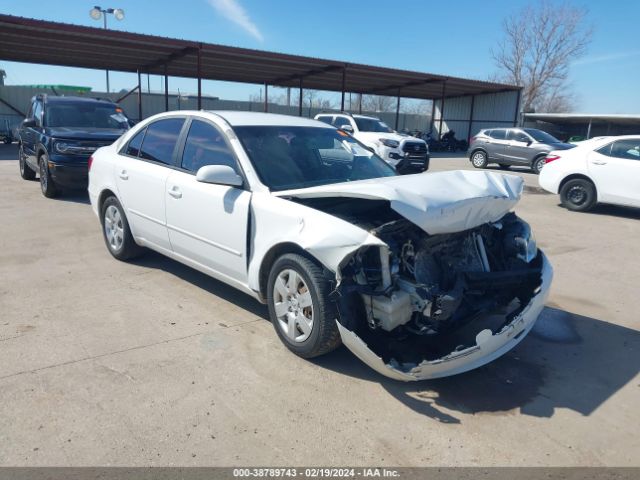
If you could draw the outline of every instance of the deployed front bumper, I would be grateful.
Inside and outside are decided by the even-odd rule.
[[[343,344],[365,363],[378,372],[387,377],[405,381],[412,381],[430,379],[454,375],[471,370],[486,364],[503,355],[517,345],[530,331],[542,310],[548,296],[553,274],[553,269],[543,253],[539,252],[542,257],[542,281],[538,291],[520,313],[507,325],[499,332],[494,335],[487,329],[479,332],[476,337],[476,345],[465,349],[453,352],[441,358],[431,361],[425,361],[410,368],[405,368],[401,365],[391,363],[387,364],[376,354],[368,348],[367,344],[354,333],[337,322]]]

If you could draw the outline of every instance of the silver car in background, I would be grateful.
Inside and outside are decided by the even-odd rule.
[[[471,139],[468,152],[471,163],[477,168],[485,168],[490,163],[497,163],[501,169],[508,169],[511,165],[528,166],[535,173],[539,174],[543,167],[547,153],[556,150],[564,150],[575,147],[575,145],[564,143],[544,131],[531,128],[496,128],[492,129],[483,129]]]

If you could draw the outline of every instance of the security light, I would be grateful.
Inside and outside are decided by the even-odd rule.
[[[95,20],[100,20],[102,16],[102,12],[100,8],[96,6],[90,10],[90,17]]]

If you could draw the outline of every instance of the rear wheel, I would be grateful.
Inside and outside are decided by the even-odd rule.
[[[50,174],[48,166],[48,158],[46,154],[42,154],[39,159],[39,168],[40,184],[43,195],[48,198],[53,198],[58,195],[59,192]]]
[[[324,274],[323,269],[316,263],[307,258],[297,254],[286,254],[277,259],[272,268],[269,276],[267,290],[270,318],[281,341],[294,353],[304,358],[311,358],[330,352],[340,344],[340,338],[336,323],[337,314],[335,304],[329,300],[331,284]]]
[[[560,191],[560,196],[562,205],[569,210],[582,212],[590,210],[597,203],[597,197],[595,185],[589,180],[580,178],[567,181],[562,187]]]
[[[18,154],[20,174],[21,178],[25,180],[34,180],[36,177],[36,173],[26,162],[24,151],[22,145],[19,146]]]
[[[485,152],[478,150],[480,151],[476,151],[472,154],[471,159],[472,165],[476,168],[484,168],[487,166],[488,162],[487,156]]]
[[[124,261],[139,256],[142,252],[142,248],[136,244],[130,229],[123,209],[120,203],[115,196],[109,196],[103,203],[101,210],[101,218],[103,229],[103,235],[105,243],[109,251],[116,259]]]

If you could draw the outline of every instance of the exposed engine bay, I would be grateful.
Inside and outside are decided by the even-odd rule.
[[[489,329],[492,335],[500,332],[518,315],[540,289],[542,278],[543,256],[539,254],[528,224],[511,212],[506,214],[498,221],[460,232],[430,235],[391,209],[388,202],[368,199],[318,198],[297,201],[343,219],[364,229],[384,242],[386,246],[365,246],[355,252],[341,267],[339,282],[334,293],[340,315],[339,321],[342,326],[354,333],[386,364],[396,365],[401,370],[409,370],[424,361],[432,361],[474,346],[478,333]]]

